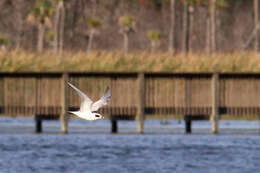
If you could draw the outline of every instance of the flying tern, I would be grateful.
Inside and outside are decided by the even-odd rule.
[[[72,84],[68,82],[68,85],[74,89],[80,97],[81,99],[80,111],[68,111],[71,113],[83,119],[91,121],[95,120],[104,119],[104,116],[103,116],[97,112],[99,108],[100,108],[105,105],[107,105],[108,101],[109,101],[111,96],[110,90],[107,86],[105,93],[98,101],[94,102],[85,94],[73,85]]]

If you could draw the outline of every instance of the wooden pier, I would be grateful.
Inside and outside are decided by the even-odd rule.
[[[186,133],[192,133],[192,121],[199,120],[210,120],[212,124],[212,133],[218,133],[218,122],[223,114],[239,116],[243,116],[260,115],[260,74],[252,73],[151,73],[93,73],[89,72],[81,73],[38,73],[21,72],[17,73],[0,73],[0,113],[9,116],[30,116],[35,118],[36,132],[42,132],[42,120],[55,120],[59,119],[61,122],[61,131],[68,134],[68,122],[69,116],[67,111],[78,109],[80,102],[78,95],[72,90],[68,88],[67,81],[72,83],[79,88],[95,101],[103,94],[107,86],[111,88],[112,96],[108,106],[101,109],[101,113],[111,119],[111,132],[115,134],[118,130],[117,124],[118,120],[134,120],[138,121],[137,129],[138,133],[143,133],[145,119],[151,115],[155,115],[163,120],[165,116],[175,118],[180,115],[183,117],[186,123]]]

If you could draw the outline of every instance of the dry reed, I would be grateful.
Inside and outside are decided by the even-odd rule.
[[[245,52],[225,53],[219,53],[211,55],[203,54],[180,54],[172,55],[165,53],[161,53],[159,52],[151,54],[148,52],[136,52],[125,55],[121,52],[105,51],[98,51],[87,54],[84,52],[65,52],[60,56],[49,52],[45,52],[41,54],[38,54],[34,52],[22,51],[12,51],[8,52],[0,52],[0,72],[16,72],[20,71],[41,72],[48,72],[75,71],[79,72],[83,71],[106,72],[106,71],[121,72],[134,72],[138,71],[151,72],[260,72],[260,53]]]

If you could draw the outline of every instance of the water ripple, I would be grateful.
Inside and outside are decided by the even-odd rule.
[[[190,172],[210,173],[219,172],[239,173],[240,172],[257,172],[260,168],[259,162],[260,158],[260,136],[214,136],[165,135],[32,135],[4,135],[0,136],[0,151],[1,155],[0,160],[0,167],[2,172],[42,172],[46,173],[61,172],[67,173],[88,172],[92,172],[96,173],[103,172]]]

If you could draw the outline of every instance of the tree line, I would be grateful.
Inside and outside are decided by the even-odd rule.
[[[64,49],[79,50],[83,50],[88,53],[94,50],[122,50],[126,53],[131,51],[148,50],[152,52],[159,51],[166,51],[171,53],[206,52],[206,53],[240,51],[243,50],[259,50],[259,0],[108,0],[5,0],[1,0],[0,5],[0,45],[2,50],[11,49],[16,49],[35,50],[39,52],[46,50],[52,50],[54,53],[61,54]]]

